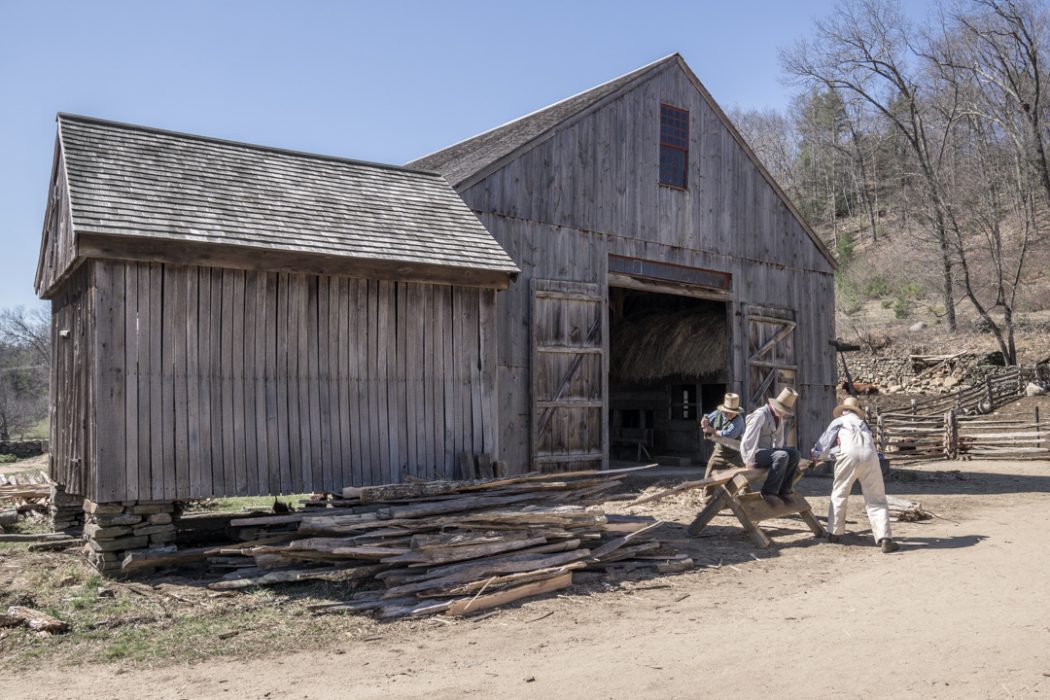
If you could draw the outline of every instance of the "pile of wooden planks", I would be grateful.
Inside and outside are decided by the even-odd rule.
[[[0,474],[0,501],[15,500],[15,501],[44,500],[48,499],[50,495],[50,480],[42,473],[22,474],[7,476]]]
[[[662,524],[649,517],[608,515],[600,505],[630,470],[518,476],[476,481],[433,481],[347,489],[324,509],[315,507],[293,514],[244,518],[230,522],[254,539],[207,552],[212,565],[233,570],[209,586],[217,591],[312,579],[349,581],[358,590],[349,600],[314,606],[317,613],[372,611],[384,619],[421,616],[441,612],[453,615],[469,614],[570,586],[575,572],[585,569],[624,572],[642,568],[665,572],[691,570],[694,562],[656,538]]]

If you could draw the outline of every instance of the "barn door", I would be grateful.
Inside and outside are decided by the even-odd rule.
[[[796,382],[797,368],[794,347],[794,333],[796,326],[793,311],[786,309],[774,309],[767,307],[749,307],[747,314],[747,333],[748,411],[759,407],[768,399],[777,396],[784,387],[798,388]],[[796,420],[790,417],[785,423],[785,435],[788,446],[797,446]]]
[[[534,468],[550,471],[599,467],[603,463],[606,426],[603,401],[604,369],[603,339],[604,329],[604,298],[599,284],[550,280],[532,280],[531,450]]]

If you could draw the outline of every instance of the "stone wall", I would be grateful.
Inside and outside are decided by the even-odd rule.
[[[75,494],[66,494],[64,486],[52,483],[50,496],[49,511],[54,531],[73,535],[82,533],[84,522],[83,497]]]
[[[129,501],[101,504],[84,499],[83,505],[86,521],[84,528],[85,552],[90,563],[101,572],[114,574],[120,571],[123,559],[131,551],[163,548],[176,540],[176,530],[173,520],[175,507],[173,501]]]
[[[25,440],[21,441],[0,441],[0,454],[6,454],[13,455],[20,459],[38,456],[48,452],[48,444],[47,440]]]

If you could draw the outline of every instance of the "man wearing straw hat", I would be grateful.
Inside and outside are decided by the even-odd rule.
[[[863,418],[864,414],[856,398],[848,397],[833,410],[834,419],[812,449],[813,459],[821,459],[830,453],[837,452],[836,462],[827,523],[829,541],[839,543],[845,531],[846,505],[854,481],[860,481],[868,517],[875,540],[885,554],[899,550],[899,545],[892,540],[889,523],[889,515],[884,484],[878,457],[870,431]]]
[[[740,414],[739,395],[732,393],[726,393],[722,403],[712,412],[701,419],[700,426],[706,437],[714,435],[729,439],[735,439],[740,437],[744,429],[744,420]],[[739,452],[720,443],[715,443],[713,451],[708,461],[704,479],[710,478],[713,471],[733,468],[743,466]]]
[[[799,451],[784,445],[784,418],[793,416],[798,394],[793,388],[785,387],[776,398],[769,399],[766,404],[753,411],[747,416],[745,429],[740,448],[744,464],[750,468],[768,469],[769,473],[761,489],[762,496],[773,505],[789,497],[793,491],[793,484],[800,460]]]

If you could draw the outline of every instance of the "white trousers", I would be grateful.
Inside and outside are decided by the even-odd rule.
[[[867,513],[876,543],[885,538],[890,538],[889,515],[883,479],[877,453],[869,450],[863,450],[853,453],[849,452],[841,453],[836,460],[833,485],[830,500],[827,524],[831,534],[842,535],[845,530],[847,500],[854,482],[859,479],[865,503]]]

